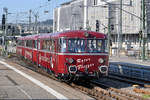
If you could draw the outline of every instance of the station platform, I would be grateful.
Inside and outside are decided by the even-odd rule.
[[[114,62],[127,63],[132,64],[139,65],[147,67],[150,67],[150,61],[145,61],[147,60],[143,61],[134,57],[123,56],[117,57],[119,56],[113,56],[109,58],[109,60],[111,63]]]
[[[0,99],[22,99],[26,100],[35,99],[61,99],[66,100],[73,99],[92,100],[94,99],[66,85],[42,75],[35,72],[19,65],[17,64],[15,64],[4,59],[0,58]]]
[[[150,79],[150,61],[145,61],[139,60],[135,58],[124,56],[119,56],[121,57],[113,56],[115,57],[110,57],[109,64],[110,65],[109,68],[109,74],[113,74],[127,77],[132,78],[138,79],[146,81],[149,81]]]

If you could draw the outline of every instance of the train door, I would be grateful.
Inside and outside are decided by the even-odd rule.
[[[32,48],[33,52],[33,62],[34,64],[37,63],[38,56],[37,55],[37,40],[33,40],[33,50]]]
[[[21,54],[24,58],[24,52],[25,44],[25,40],[22,40],[22,45],[21,43],[22,48],[21,46],[22,50]]]
[[[35,45],[36,49],[37,49],[36,54],[36,63],[38,67],[38,50],[39,48],[38,47],[39,43],[38,45],[39,41],[37,38]]]
[[[58,56],[58,39],[55,39],[55,63],[57,75],[59,71],[58,71],[60,67],[58,66],[59,64],[57,63],[59,63],[58,59],[59,61]]]
[[[23,40],[23,46],[22,51],[22,55],[25,59],[25,52],[26,44],[26,40]]]
[[[56,47],[55,42],[55,40],[54,39],[50,39],[51,43],[50,50],[50,64],[51,70],[55,72],[56,75],[57,73],[57,69],[56,58],[55,45]]]
[[[41,43],[40,39],[38,39],[37,42],[37,65],[40,66],[40,60],[39,55],[40,55]]]

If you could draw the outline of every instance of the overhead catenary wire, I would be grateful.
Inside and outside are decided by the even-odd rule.
[[[124,12],[125,12],[135,17],[136,18],[141,19],[141,17],[136,15],[137,14],[134,14],[121,8],[116,6],[114,7],[117,8],[123,11]],[[101,0],[104,2],[109,5],[115,5],[113,4],[112,4],[106,1],[107,0]]]

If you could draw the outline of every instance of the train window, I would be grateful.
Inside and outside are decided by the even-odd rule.
[[[102,44],[102,40],[97,40],[97,45],[96,43],[97,49],[98,50],[96,51],[101,52],[103,48]]]
[[[87,44],[88,52],[96,52],[96,40],[90,39],[88,41],[87,39]]]
[[[28,47],[28,41],[26,41],[26,47]]]
[[[50,51],[50,40],[47,40],[46,43],[46,50]]]
[[[37,44],[38,44],[37,40],[35,40],[35,47],[37,50]]]
[[[26,40],[24,40],[24,45],[26,48]]]
[[[85,40],[83,39],[69,39],[68,42],[68,52],[75,53],[80,52],[78,53],[82,52],[86,52],[85,49]]]
[[[52,40],[49,40],[49,50],[52,51]]]
[[[51,40],[51,51],[54,52],[55,52],[55,41],[53,40]]]
[[[104,49],[105,45],[103,45],[104,41],[105,40],[99,39],[88,39],[87,42],[87,52],[92,53],[96,53],[105,52]],[[106,46],[106,48],[107,48],[107,47]]]
[[[42,50],[53,51],[54,51],[54,47],[55,49],[54,45],[54,41],[52,40],[43,40],[42,49]]]
[[[22,40],[18,40],[17,44],[20,46],[22,46]]]
[[[41,47],[40,48],[41,44],[40,46],[41,42],[40,39],[38,42],[38,48],[40,51]]]
[[[34,48],[38,49],[37,48],[37,40],[34,40],[33,43],[34,44],[33,47]]]
[[[43,40],[42,47],[42,48],[40,49],[45,50],[46,46],[45,40]]]
[[[61,38],[59,41],[59,52],[66,52],[67,42],[65,39]]]
[[[108,52],[107,47],[107,40],[101,39],[75,39],[71,38],[73,39],[60,39],[59,42],[59,46],[58,48],[59,52],[63,52],[76,53],[80,53],[84,52],[91,53],[95,53]]]
[[[43,40],[42,50],[45,50],[49,51],[49,40]]]
[[[32,40],[27,40],[26,43],[26,47],[28,47],[32,48]]]
[[[108,40],[105,40],[105,49],[104,47],[105,52],[108,52]]]
[[[24,46],[24,41],[22,40],[18,40],[17,43],[18,46]]]
[[[24,46],[25,42],[26,41],[22,40],[21,45],[22,46]]]

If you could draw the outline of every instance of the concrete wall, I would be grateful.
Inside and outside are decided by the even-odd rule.
[[[83,6],[84,8],[83,4],[83,0],[74,0],[74,1],[66,3],[67,4],[62,4],[61,7],[55,9],[54,14],[55,12],[54,17],[55,24],[54,27],[55,25],[54,31],[59,31],[70,30],[74,30],[83,28],[83,18],[84,14],[83,16],[84,11]]]
[[[112,30],[112,34],[117,34],[119,29],[119,7],[120,7],[119,2],[121,0],[106,0],[110,3],[114,5],[108,5],[100,0],[87,0],[88,18],[88,20],[89,28],[94,31],[96,30],[96,20],[99,20],[100,22],[100,31],[106,33],[107,33],[107,29],[105,29],[108,25],[108,18],[110,18],[110,24],[114,24],[114,30]],[[58,30],[56,31],[74,29],[78,29],[83,28],[84,14],[84,3],[83,5],[84,0],[74,0],[70,2],[62,5],[58,8],[55,9],[54,16],[54,21],[56,25],[55,26]],[[139,19],[141,16],[141,0],[123,0],[123,10],[124,10],[122,15],[123,19],[122,21],[123,25],[123,34],[138,34],[140,29],[140,19]],[[150,13],[147,17],[149,25],[150,27],[150,20],[149,22],[150,17]],[[108,11],[110,11],[110,16],[108,16]],[[147,9],[150,9],[150,6],[147,6]],[[96,2],[96,5],[94,5],[94,2]],[[108,6],[110,6],[110,9],[108,9]],[[101,6],[106,6],[105,8]],[[149,2],[150,2],[149,0],[146,1]],[[132,13],[134,15],[131,15]],[[131,14],[129,14],[130,12]],[[61,10],[58,10],[59,9]],[[148,10],[147,11],[148,13]]]
[[[99,22],[99,28],[100,30],[98,31],[105,33],[107,33],[108,21],[108,8],[106,7],[107,8],[101,7],[94,7],[92,8],[88,8],[88,15],[89,25],[92,31],[96,31],[96,20],[100,21]]]
[[[124,9],[129,12],[133,14],[135,14],[133,15],[132,15],[128,13],[123,11],[123,16],[122,14],[123,19],[122,23],[123,21],[123,33],[126,34],[138,34],[140,30],[140,19],[138,17],[141,17],[140,14],[141,16],[141,2],[140,4],[141,0],[132,0],[130,1],[132,2],[131,5],[129,1],[131,0],[129,0],[123,0],[123,4],[127,4],[127,6],[123,6],[123,10]],[[137,17],[134,16],[134,15],[139,16]]]

